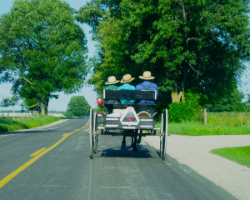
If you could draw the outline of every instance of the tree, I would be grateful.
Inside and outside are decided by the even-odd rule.
[[[90,109],[90,105],[88,103],[85,99],[84,96],[73,96],[70,100],[66,113],[67,115],[74,116],[85,116],[88,112],[89,114]]]
[[[249,38],[250,34],[248,13],[250,0],[237,1],[211,0],[198,1],[190,0],[157,1],[153,0],[102,0],[93,0],[87,5],[80,9],[77,19],[81,22],[86,22],[94,28],[95,37],[100,43],[100,47],[99,58],[103,58],[101,62],[96,62],[93,75],[89,82],[96,85],[96,89],[100,94],[104,86],[102,79],[106,80],[111,74],[120,77],[126,73],[130,73],[137,78],[144,70],[150,70],[155,77],[161,94],[159,100],[162,107],[166,106],[166,97],[172,93],[172,99],[178,101],[184,96],[184,91],[188,89],[199,93],[206,94],[209,99],[213,100],[222,98],[236,87],[237,77],[245,68],[244,63],[249,60],[250,43]],[[91,17],[93,13],[97,14],[99,8],[102,12],[98,12],[98,17]],[[94,11],[96,12],[88,12],[83,15],[82,11]],[[107,9],[103,15],[103,8]],[[135,80],[135,84],[141,80]]]
[[[245,103],[242,102],[242,101],[244,97],[244,93],[239,91],[236,87],[233,91],[225,95],[225,97],[216,102],[210,102],[210,104],[206,104],[203,106],[207,108],[211,111],[244,111],[245,109]]]
[[[248,93],[247,96],[247,103],[249,103],[250,105],[250,93]]]
[[[74,23],[73,11],[66,2],[62,2],[59,0],[16,0],[10,12],[1,16],[0,21],[0,69],[5,67],[6,71],[1,80],[10,81],[14,84],[12,88],[14,94],[18,93],[23,98],[28,100],[33,103],[39,103],[41,114],[47,114],[49,99],[58,97],[53,93],[62,91],[69,93],[79,91],[82,86],[87,73],[86,60],[86,56],[87,50],[86,45],[85,34],[78,24]]]
[[[19,101],[20,97],[15,95],[14,95],[9,99],[10,98],[5,98],[1,101],[0,106],[3,107],[7,107],[12,106],[13,108],[13,120],[14,118],[14,112],[15,114],[14,108],[18,101]]]

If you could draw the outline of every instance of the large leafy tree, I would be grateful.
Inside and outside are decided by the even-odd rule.
[[[245,103],[242,102],[244,98],[244,93],[240,91],[236,88],[230,92],[229,93],[225,95],[225,97],[220,99],[220,101],[209,102],[212,104],[207,104],[203,106],[207,108],[211,111],[244,111],[245,109]]]
[[[89,114],[90,106],[87,101],[86,101],[84,96],[73,96],[70,100],[66,113],[67,115],[74,116],[85,116],[88,112]]]
[[[13,120],[14,118],[14,112],[15,114],[14,108],[15,106],[18,102],[20,98],[20,97],[15,95],[10,98],[5,98],[1,101],[0,106],[3,107],[7,107],[12,106],[13,108]]]
[[[2,80],[11,81],[13,84],[13,93],[19,93],[21,97],[35,103],[39,102],[40,109],[42,114],[47,114],[49,99],[57,97],[54,93],[62,91],[69,93],[77,91],[81,88],[87,73],[85,60],[87,51],[86,45],[85,34],[78,24],[74,22],[73,11],[66,2],[58,0],[16,0],[13,5],[10,12],[1,16],[0,21],[0,68],[6,69],[6,73],[2,75]]]
[[[244,62],[249,60],[250,43],[249,38],[250,34],[248,13],[250,0],[243,0],[239,1],[231,0],[205,0],[201,1],[193,0],[162,0],[158,1],[152,0],[93,0],[81,8],[77,17],[78,21],[92,25],[95,37],[100,43],[99,59],[95,59],[94,68],[94,74],[90,82],[95,84],[97,91],[101,92],[107,77],[111,75],[115,75],[119,78],[126,73],[130,73],[134,76],[138,77],[145,70],[150,70],[155,77],[160,90],[160,99],[162,107],[167,103],[166,96],[170,97],[169,93],[172,92],[172,101],[184,95],[184,90],[189,89],[196,92],[202,93],[207,95],[209,100],[222,98],[228,93],[235,88],[238,75],[245,69]],[[134,83],[141,81],[137,79]]]

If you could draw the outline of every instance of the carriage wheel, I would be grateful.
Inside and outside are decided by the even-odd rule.
[[[97,152],[97,147],[98,137],[99,136],[95,135],[97,131],[96,132],[97,128],[97,117],[96,113],[94,113],[93,122],[93,134],[94,132],[93,139],[93,153],[96,154]]]
[[[161,117],[161,123],[160,136],[160,156],[162,157],[163,156],[162,154],[163,150],[162,152],[163,142],[163,137],[161,136],[163,132],[163,130],[164,124],[163,126],[164,120],[164,114],[162,114]]]
[[[90,159],[93,159],[93,152],[94,154],[93,149],[93,110],[91,107],[90,112],[90,127],[89,125],[90,129],[89,127],[90,132],[89,137],[90,135]]]
[[[165,160],[166,156],[166,147],[167,143],[168,129],[168,111],[166,108],[164,115],[163,131],[164,133],[162,145],[162,159]]]

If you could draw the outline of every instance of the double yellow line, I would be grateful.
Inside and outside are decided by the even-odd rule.
[[[68,137],[74,133],[79,131],[87,127],[89,123],[89,119],[88,122],[81,128],[74,131],[70,133],[66,133],[64,134],[62,139],[61,139],[56,143],[50,147],[48,149],[44,148],[32,154],[31,156],[36,156],[30,160],[20,167],[6,177],[0,181],[0,188],[1,188],[16,176],[32,164],[44,155],[53,149],[66,139]]]

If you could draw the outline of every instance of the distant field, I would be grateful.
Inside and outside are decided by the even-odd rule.
[[[246,166],[250,168],[250,146],[247,146],[243,147],[239,147],[227,148],[215,149],[209,152],[216,154],[223,157],[235,162],[242,165]]]
[[[228,112],[224,112],[222,113],[208,113],[207,120],[208,125],[203,125],[202,120],[196,119],[192,121],[188,121],[180,123],[169,123],[168,132],[171,134],[188,135],[192,136],[211,135],[249,135],[250,133],[250,113],[238,113]],[[156,127],[160,127],[160,122],[158,122]]]
[[[15,131],[16,130],[32,128],[45,125],[63,119],[58,117],[42,116],[33,116],[35,117],[25,118],[27,119],[19,118],[15,118],[15,120],[0,119],[0,133],[7,132]]]

